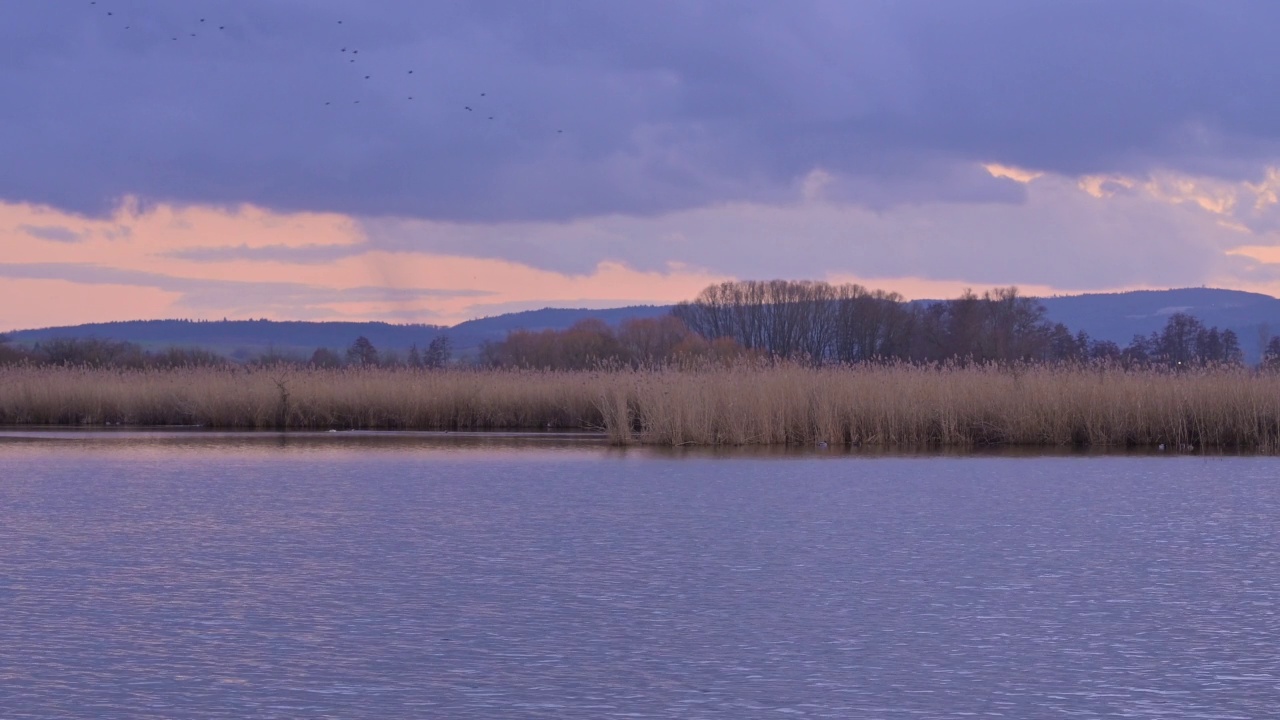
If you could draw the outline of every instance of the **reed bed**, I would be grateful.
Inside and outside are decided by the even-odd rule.
[[[827,444],[885,447],[1066,446],[1280,450],[1280,376],[1239,368],[1209,368],[1180,372],[1099,367],[1034,367],[877,365],[816,368],[794,365],[741,365],[729,367],[571,372],[520,370],[451,370],[447,371],[205,368],[136,370],[17,366],[0,368],[0,425],[199,425],[213,428],[494,430],[577,429],[602,431],[616,444],[704,445]]]

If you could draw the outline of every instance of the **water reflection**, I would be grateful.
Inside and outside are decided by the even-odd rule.
[[[1280,699],[1280,541],[1280,490],[1271,458],[896,456],[838,459],[815,450],[761,455],[611,449],[595,439],[372,437],[190,434],[9,434],[0,441],[0,715],[7,717],[757,718],[789,715],[820,718],[1268,717]]]
[[[753,459],[842,458],[969,458],[992,457],[1015,458],[1078,457],[1173,457],[1206,456],[1204,452],[1175,452],[1149,448],[1122,448],[989,446],[969,448],[927,446],[905,447],[791,445],[698,447],[694,446],[610,446],[604,433],[585,431],[574,432],[326,431],[230,431],[167,427],[154,429],[124,428],[46,428],[0,429],[0,447],[12,448],[59,442],[66,448],[93,446],[94,452],[119,447],[129,451],[146,446],[240,452],[268,449],[324,451],[481,451],[488,452],[544,450],[549,451],[585,451],[597,457],[604,448],[607,454],[633,454],[647,457]],[[1250,455],[1254,453],[1214,450],[1209,456]]]
[[[237,454],[247,453],[276,456],[280,450],[341,454],[353,452],[445,452],[562,451],[605,446],[605,437],[598,433],[540,432],[516,433],[478,432],[366,431],[213,431],[196,428],[184,429],[169,428],[153,430],[129,428],[109,429],[44,429],[0,430],[0,450],[24,448],[41,453],[55,447],[61,451],[122,452],[129,453],[148,450],[197,451]]]

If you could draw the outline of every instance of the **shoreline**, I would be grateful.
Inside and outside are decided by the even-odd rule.
[[[33,444],[55,446],[60,443],[117,445],[185,443],[213,448],[223,445],[286,443],[329,448],[348,448],[373,451],[381,449],[436,449],[451,448],[544,450],[549,449],[597,449],[608,452],[637,452],[672,457],[743,459],[794,458],[834,459],[839,458],[877,459],[908,458],[963,459],[997,458],[1008,459],[1067,458],[1197,458],[1266,457],[1273,453],[1234,449],[1159,450],[1153,447],[996,445],[972,446],[892,446],[742,445],[693,445],[677,446],[646,444],[616,445],[602,432],[477,431],[459,432],[428,430],[327,430],[223,429],[186,426],[34,426],[0,425],[0,447]]]
[[[139,371],[61,367],[0,367],[0,428],[182,428],[193,430],[436,432],[446,434],[595,437],[613,444],[679,447],[765,445],[842,448],[988,447],[1099,448],[1277,452],[1280,448],[1280,375],[1237,368],[1208,368],[1177,372],[1093,366],[942,366],[878,365],[819,367],[782,364],[683,369],[585,371],[457,370],[453,371],[270,369],[252,371],[199,368]]]

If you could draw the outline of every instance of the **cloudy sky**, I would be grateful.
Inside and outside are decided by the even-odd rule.
[[[774,1],[194,0],[0,0],[0,329],[140,318],[374,319],[442,324],[524,308],[673,302],[721,279],[782,277],[854,281],[920,298],[1011,284],[1036,294],[1209,285],[1280,294],[1280,112],[1278,3],[1159,0]]]

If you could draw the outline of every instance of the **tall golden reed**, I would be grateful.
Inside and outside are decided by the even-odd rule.
[[[877,365],[817,368],[794,365],[739,365],[731,367],[573,372],[518,370],[452,370],[448,371],[197,368],[170,370],[130,370],[15,366],[0,368],[0,425],[199,425],[218,428],[523,430],[528,429],[584,429],[604,432],[616,444],[642,443],[667,445],[836,444],[885,447],[1010,445],[1124,447],[1165,445],[1172,448],[1280,450],[1280,376],[1238,368],[1211,368],[1178,372],[1107,367],[1033,367]]]

